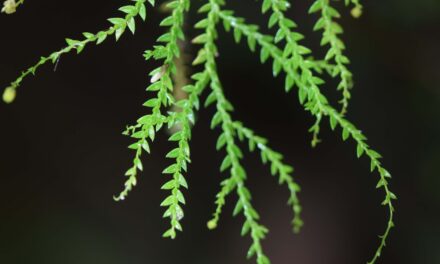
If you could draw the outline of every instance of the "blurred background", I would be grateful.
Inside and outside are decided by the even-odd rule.
[[[131,264],[152,263],[231,264],[254,263],[245,259],[250,240],[239,236],[243,218],[230,216],[236,197],[231,195],[217,231],[207,231],[206,224],[214,208],[213,202],[221,180],[228,175],[219,173],[218,168],[224,154],[215,152],[215,141],[220,131],[210,131],[209,124],[213,109],[204,109],[199,113],[192,140],[192,163],[187,178],[190,185],[185,208],[184,231],[174,242],[160,238],[166,227],[159,204],[167,194],[159,189],[166,179],[160,172],[170,163],[163,156],[172,148],[163,132],[154,143],[153,154],[144,159],[145,172],[140,175],[138,186],[124,202],[115,203],[111,197],[122,189],[125,169],[130,165],[132,154],[126,147],[131,140],[121,135],[122,129],[147,111],[141,105],[147,98],[148,73],[154,65],[143,60],[142,52],[153,45],[160,32],[157,26],[164,14],[149,8],[147,24],[138,23],[136,37],[126,33],[118,43],[107,41],[99,47],[90,46],[80,55],[62,55],[55,73],[52,65],[42,66],[37,76],[24,80],[15,103],[11,105],[0,104],[0,157],[0,263],[69,264]],[[435,0],[364,1],[364,16],[354,20],[340,1],[335,3],[344,16],[341,22],[345,29],[343,36],[355,81],[348,118],[368,136],[370,145],[384,156],[383,163],[393,174],[391,188],[398,195],[396,223],[379,263],[440,263],[440,2]],[[272,79],[270,64],[261,65],[256,55],[249,52],[245,44],[236,45],[230,35],[220,29],[219,52],[219,70],[227,95],[236,107],[234,117],[269,139],[273,148],[285,154],[285,161],[294,166],[296,179],[302,187],[301,197],[305,226],[298,236],[290,232],[291,209],[285,204],[289,193],[269,175],[269,169],[260,164],[258,154],[249,154],[244,161],[256,208],[271,231],[263,245],[274,264],[294,263],[307,264],[365,263],[374,253],[389,216],[381,205],[383,193],[374,189],[379,175],[370,173],[367,158],[356,159],[354,142],[343,142],[339,132],[334,133],[323,123],[322,142],[315,150],[310,147],[310,135],[307,131],[313,120],[298,104],[296,94],[285,95],[283,78]],[[0,87],[6,87],[20,71],[36,62],[38,58],[62,47],[65,37],[80,38],[82,31],[94,32],[108,26],[106,18],[117,15],[116,9],[125,1],[94,1],[90,2],[41,0],[27,2],[12,16],[0,15],[1,34]],[[308,35],[304,43],[320,56],[324,54],[319,48],[320,33],[310,31],[317,17],[306,15],[311,1],[294,1],[289,15],[299,24],[299,30]],[[261,23],[264,32],[267,17],[259,16],[260,2],[242,0],[227,6],[254,23]],[[329,80],[321,89],[335,103],[339,95],[335,90],[336,81]],[[193,23],[199,17],[191,12],[187,23]],[[196,31],[188,29],[188,36],[195,36]]]

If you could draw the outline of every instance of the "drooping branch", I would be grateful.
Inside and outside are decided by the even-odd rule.
[[[19,87],[24,79],[30,75],[35,75],[38,68],[50,62],[54,64],[58,61],[61,55],[74,51],[76,51],[78,55],[88,44],[93,43],[99,44],[106,40],[110,36],[114,35],[117,41],[128,28],[134,35],[135,31],[135,18],[139,16],[142,20],[146,20],[146,8],[145,4],[147,0],[134,0],[133,5],[126,5],[118,9],[123,12],[126,16],[110,18],[107,20],[113,25],[106,29],[95,33],[83,32],[84,39],[80,40],[76,40],[68,38],[66,40],[67,46],[53,53],[46,57],[41,57],[37,63],[21,73],[19,77],[6,88],[3,93],[3,101],[7,103],[11,103],[15,100],[17,88]],[[148,0],[153,6],[154,4],[154,0]]]
[[[334,60],[335,66],[333,69],[332,76],[340,76],[340,81],[337,87],[342,93],[342,98],[340,102],[342,106],[341,114],[345,114],[347,111],[349,101],[351,97],[350,90],[353,86],[352,73],[347,69],[347,64],[349,64],[349,59],[342,53],[345,49],[345,45],[339,36],[343,31],[342,26],[335,21],[335,19],[340,18],[339,12],[331,6],[329,0],[316,0],[310,8],[308,13],[315,13],[320,12],[320,17],[314,27],[314,31],[323,30],[321,42],[321,45],[328,45],[329,47],[325,57],[325,61],[330,61]]]
[[[380,244],[373,258],[369,263],[374,264],[380,255],[390,231],[394,225],[394,207],[392,201],[396,198],[395,194],[390,191],[388,181],[391,175],[381,164],[380,159],[382,156],[368,146],[366,142],[366,138],[363,133],[341,115],[336,109],[331,106],[326,98],[321,92],[317,84],[317,79],[310,70],[304,72],[300,74],[295,70],[302,67],[290,67],[290,65],[285,63],[285,58],[279,55],[269,42],[263,37],[255,33],[255,26],[244,24],[242,19],[239,19],[231,15],[231,12],[218,10],[219,17],[227,24],[226,29],[233,28],[239,31],[246,37],[255,39],[261,48],[261,53],[266,57],[272,57],[274,68],[285,71],[286,77],[286,83],[290,82],[295,83],[298,88],[299,100],[306,110],[316,117],[328,117],[332,131],[338,126],[341,126],[343,140],[347,140],[350,136],[356,142],[357,146],[356,154],[360,158],[364,153],[369,158],[371,166],[371,172],[376,170],[379,175],[379,180],[376,187],[382,189],[385,194],[385,198],[382,204],[388,208],[389,216],[386,229],[380,240]]]
[[[277,152],[269,147],[265,138],[257,135],[250,129],[246,127],[245,128],[241,122],[234,122],[233,125],[239,138],[248,140],[249,149],[252,153],[257,147],[260,153],[261,159],[264,164],[269,163],[271,174],[278,177],[278,181],[280,185],[282,184],[286,185],[290,193],[288,203],[292,208],[294,215],[292,222],[293,230],[297,234],[303,225],[301,217],[302,206],[301,205],[298,196],[300,190],[300,186],[295,181],[292,175],[294,168],[288,165],[283,162],[283,156],[281,153]]]
[[[220,126],[222,130],[220,138],[224,138],[224,142],[221,148],[225,148],[227,155],[222,165],[223,170],[229,169],[231,175],[227,180],[231,185],[225,196],[235,189],[238,196],[238,200],[234,212],[235,215],[242,212],[245,220],[242,230],[242,236],[249,234],[252,239],[252,244],[248,252],[249,259],[256,254],[257,264],[269,264],[270,262],[268,258],[264,253],[261,242],[265,237],[268,231],[265,227],[258,223],[259,215],[253,207],[251,203],[251,196],[250,192],[245,185],[245,181],[247,177],[245,171],[240,163],[243,155],[240,149],[235,142],[235,133],[232,120],[229,112],[232,111],[232,106],[225,97],[223,91],[217,72],[215,57],[217,53],[217,49],[215,42],[217,35],[216,25],[219,19],[218,14],[218,10],[223,1],[210,0],[208,4],[204,6],[203,12],[207,12],[207,16],[206,21],[198,24],[200,28],[205,28],[205,32],[201,35],[195,38],[195,42],[204,45],[205,61],[205,68],[208,72],[211,80],[210,85],[212,91],[207,100],[207,104],[215,103],[217,111],[213,118],[211,123],[212,128]],[[216,223],[210,220],[208,227],[214,228]]]

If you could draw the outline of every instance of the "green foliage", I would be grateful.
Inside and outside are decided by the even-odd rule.
[[[200,71],[191,76],[193,83],[182,88],[188,96],[178,99],[174,93],[177,88],[172,78],[182,70],[175,62],[181,55],[178,41],[186,41],[183,29],[186,14],[190,9],[190,0],[174,0],[165,4],[170,13],[159,25],[167,29],[157,40],[157,45],[144,53],[144,59],[158,61],[161,65],[150,72],[150,85],[145,89],[150,95],[144,104],[148,111],[137,120],[136,124],[127,127],[124,133],[134,141],[129,147],[134,153],[132,165],[126,172],[125,188],[114,199],[118,201],[124,200],[137,183],[139,173],[144,170],[141,158],[144,153],[150,153],[150,146],[161,129],[167,126],[173,133],[168,139],[176,145],[166,156],[172,163],[162,171],[168,178],[161,188],[168,193],[161,205],[165,211],[163,217],[169,219],[171,225],[162,236],[174,239],[178,231],[182,231],[183,207],[185,200],[184,193],[188,186],[185,176],[190,161],[190,149],[191,131],[195,121],[195,112],[199,110],[203,92],[208,90],[204,107],[215,106],[215,111],[210,127],[220,131],[216,144],[217,151],[224,151],[225,155],[219,171],[228,175],[220,184],[220,189],[216,196],[213,217],[207,224],[209,229],[217,228],[227,197],[235,192],[238,196],[233,214],[243,216],[242,236],[250,235],[252,242],[247,254],[249,258],[255,257],[258,264],[267,264],[271,262],[264,252],[262,242],[268,231],[260,222],[260,217],[253,205],[251,191],[246,187],[247,173],[241,162],[244,155],[239,143],[247,143],[250,152],[259,151],[262,163],[270,165],[270,174],[289,190],[288,204],[293,212],[293,232],[299,232],[303,224],[300,216],[302,209],[298,196],[300,188],[292,176],[293,168],[283,162],[283,156],[268,146],[267,140],[231,117],[235,109],[226,97],[218,74],[216,60],[218,53],[216,42],[218,35],[218,25],[222,24],[225,30],[233,34],[235,42],[246,41],[251,52],[257,53],[262,63],[271,63],[273,77],[284,74],[286,93],[296,89],[299,102],[316,120],[309,131],[313,134],[312,147],[318,143],[322,120],[328,120],[332,131],[339,127],[344,141],[350,138],[357,144],[356,153],[358,158],[364,155],[370,160],[371,172],[376,171],[380,177],[376,186],[385,192],[383,204],[389,211],[387,227],[380,239],[380,244],[370,263],[375,263],[381,253],[393,224],[394,208],[392,202],[396,197],[389,189],[390,174],[380,163],[381,155],[368,146],[364,134],[344,117],[349,102],[352,85],[352,74],[348,69],[349,59],[343,54],[345,46],[340,37],[343,31],[341,26],[335,21],[342,15],[325,0],[315,0],[308,12],[319,16],[313,30],[322,31],[321,45],[327,47],[326,56],[321,60],[314,60],[310,49],[300,42],[306,37],[297,31],[297,23],[285,15],[290,5],[287,0],[261,0],[261,13],[269,15],[268,28],[276,29],[274,36],[261,34],[257,25],[246,24],[243,18],[235,16],[233,11],[223,9],[224,0],[207,0],[198,10],[201,18],[194,26],[201,32],[191,42],[200,47],[192,65]],[[43,58],[23,73],[4,90],[3,100],[10,104],[15,98],[17,89],[25,78],[47,62],[55,63],[62,54],[75,50],[79,54],[89,42],[99,44],[112,35],[118,40],[127,29],[135,34],[135,18],[139,16],[144,21],[146,17],[146,0],[134,0],[132,4],[119,8],[125,16],[108,19],[111,27],[95,34],[85,32],[83,40],[66,39],[66,47]],[[342,92],[341,111],[333,107],[321,92],[325,74],[341,79],[336,89]],[[345,4],[354,6],[350,13],[355,17],[361,16],[362,8],[358,0],[345,0]],[[150,4],[154,6],[154,1],[150,0]]]

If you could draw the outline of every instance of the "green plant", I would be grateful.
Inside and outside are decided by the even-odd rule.
[[[229,177],[223,180],[215,202],[216,208],[208,225],[209,230],[216,228],[227,196],[236,191],[238,198],[233,215],[243,214],[244,220],[241,235],[250,235],[252,242],[247,257],[255,256],[258,264],[270,263],[260,243],[268,231],[259,221],[259,216],[252,204],[250,192],[246,186],[247,175],[242,163],[243,154],[237,141],[247,142],[251,151],[259,151],[263,163],[270,165],[271,174],[290,191],[289,203],[294,213],[292,224],[294,232],[299,232],[303,223],[301,219],[301,207],[298,197],[299,187],[292,177],[293,168],[283,162],[283,156],[269,147],[265,139],[232,118],[233,106],[225,97],[216,64],[217,48],[216,44],[218,24],[222,23],[225,30],[232,33],[237,44],[244,38],[252,52],[258,51],[262,64],[271,59],[274,78],[283,72],[285,77],[285,91],[289,92],[295,87],[298,92],[299,103],[317,120],[311,128],[313,147],[320,141],[318,137],[322,120],[327,118],[332,130],[341,127],[343,141],[352,138],[357,144],[357,157],[364,155],[371,161],[371,171],[377,171],[379,176],[377,187],[384,191],[385,198],[382,204],[388,208],[389,216],[385,233],[381,236],[379,246],[370,263],[375,263],[381,253],[393,224],[394,209],[392,202],[397,197],[389,190],[388,182],[391,175],[381,164],[379,154],[369,147],[362,132],[345,118],[352,86],[352,74],[348,68],[349,60],[344,54],[344,44],[339,36],[344,31],[336,21],[340,14],[331,4],[330,0],[315,0],[308,11],[319,16],[313,30],[322,31],[321,45],[326,47],[327,52],[324,60],[313,60],[311,50],[300,43],[304,36],[297,31],[295,22],[286,16],[285,12],[291,6],[287,0],[261,0],[262,13],[269,13],[268,28],[276,28],[275,36],[261,34],[257,25],[246,24],[243,18],[235,16],[233,11],[223,9],[225,0],[207,0],[198,10],[202,17],[194,26],[202,32],[191,43],[201,46],[192,65],[199,71],[191,76],[193,83],[183,87],[187,97],[176,99],[173,92],[177,89],[173,78],[182,70],[176,62],[181,53],[178,43],[185,39],[183,28],[185,14],[190,10],[190,0],[176,0],[165,3],[171,14],[161,21],[160,26],[167,28],[165,33],[157,39],[157,45],[144,53],[145,59],[159,61],[163,65],[150,72],[151,83],[146,90],[151,94],[143,105],[149,110],[134,123],[123,132],[135,142],[128,147],[134,151],[133,165],[126,171],[125,189],[114,199],[123,201],[136,184],[138,173],[143,170],[141,155],[150,152],[150,144],[154,141],[156,133],[164,127],[170,128],[173,132],[169,139],[177,145],[165,156],[173,161],[162,173],[170,176],[161,188],[170,193],[161,205],[165,210],[164,217],[169,219],[170,225],[163,237],[175,238],[178,231],[182,231],[183,207],[185,203],[184,192],[188,187],[185,177],[190,158],[191,129],[195,122],[195,112],[199,110],[203,92],[208,94],[204,103],[205,108],[214,105],[216,112],[212,118],[211,128],[221,130],[215,148],[226,153],[220,168],[221,172],[229,172]],[[26,70],[4,90],[3,99],[7,104],[15,100],[17,89],[28,75],[34,74],[39,67],[49,62],[56,63],[61,55],[73,51],[79,53],[90,43],[100,44],[110,36],[114,36],[117,41],[127,30],[135,33],[136,18],[146,19],[146,4],[155,5],[155,0],[134,0],[131,4],[120,7],[123,16],[108,19],[111,24],[110,28],[94,33],[85,32],[82,40],[66,39],[67,47],[40,59],[35,65]],[[319,77],[323,72],[340,79],[337,89],[342,93],[341,110],[336,110],[328,101],[319,88],[325,81]],[[357,0],[345,0],[346,6],[353,5],[351,13],[354,17],[360,17],[363,8]],[[23,1],[6,0],[2,11],[12,14]]]

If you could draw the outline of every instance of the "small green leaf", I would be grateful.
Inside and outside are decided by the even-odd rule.
[[[169,166],[161,173],[166,174],[172,174],[176,172],[178,168],[177,164],[173,164]]]
[[[270,0],[264,0],[262,6],[262,12],[263,14],[267,12],[271,7],[272,5],[272,1]]]
[[[344,141],[347,140],[350,134],[348,129],[347,128],[343,128],[342,137]]]
[[[239,201],[241,200],[237,201],[236,205],[233,211],[233,216],[237,216],[243,209],[243,205],[241,201]]]
[[[244,236],[249,233],[251,226],[249,222],[247,220],[243,225],[241,232],[241,236]]]
[[[319,11],[322,7],[322,2],[319,0],[318,0],[314,2],[310,8],[308,12],[309,12],[309,14],[315,13],[315,12]]]
[[[145,4],[142,3],[139,9],[139,15],[144,22],[146,19],[146,8]]]
[[[164,184],[161,188],[161,189],[165,190],[169,190],[175,188],[176,184],[175,180],[173,180],[175,179],[171,180]]]
[[[174,203],[175,201],[175,197],[171,195],[169,196],[164,200],[163,201],[160,205],[161,207],[165,207],[170,205]]]
[[[180,148],[175,148],[166,155],[167,158],[177,158],[180,152]]]
[[[186,180],[182,174],[179,174],[179,178],[178,179],[179,185],[183,186],[184,188],[188,189],[188,185]]]
[[[219,137],[216,144],[216,150],[220,150],[226,143],[226,136],[223,132]]]
[[[359,159],[362,155],[364,151],[364,149],[362,145],[360,144],[358,144],[357,147],[357,156]]]
[[[133,34],[135,34],[135,21],[133,17],[130,19],[129,19],[127,24],[129,29],[132,33]]]
[[[223,161],[221,165],[220,170],[222,172],[224,171],[231,166],[232,162],[231,163],[231,158],[228,156],[226,156]]]

